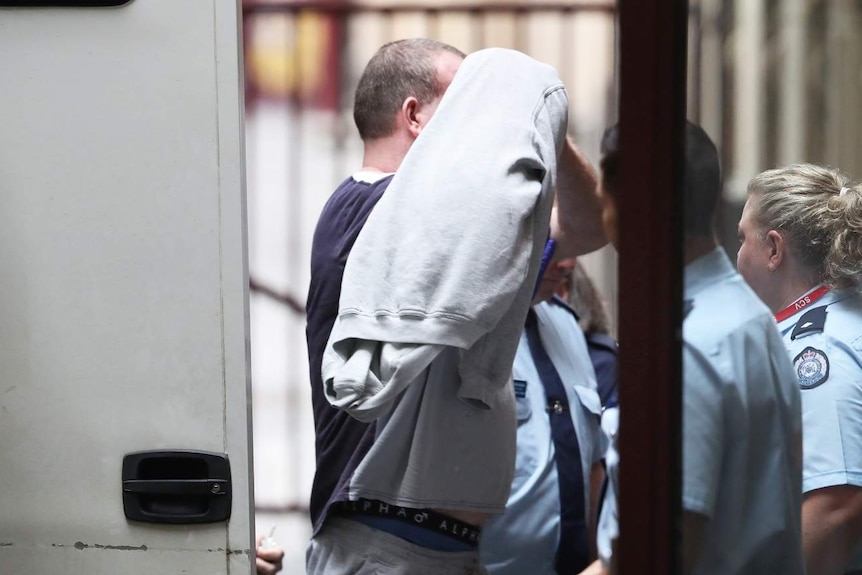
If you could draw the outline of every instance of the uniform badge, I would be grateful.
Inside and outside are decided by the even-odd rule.
[[[794,360],[794,365],[800,386],[802,390],[811,389],[818,386],[827,380],[829,375],[829,363],[828,358],[823,351],[810,347],[806,347]]]

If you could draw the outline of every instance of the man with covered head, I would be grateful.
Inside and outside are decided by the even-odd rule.
[[[514,396],[510,381],[512,358],[542,261],[556,250],[546,244],[555,186],[560,188],[554,227],[560,257],[574,244],[590,247],[578,234],[596,232],[578,221],[594,222],[598,208],[582,157],[565,139],[567,96],[553,69],[510,50],[483,50],[464,59],[451,46],[427,40],[407,40],[384,45],[369,63],[357,89],[356,120],[365,144],[364,167],[336,189],[323,211],[315,234],[308,305],[308,337],[319,460],[311,506],[315,530],[308,554],[308,573],[482,573],[476,548],[482,523],[504,509],[511,482],[515,450]],[[583,204],[579,214],[570,210],[571,204]]]

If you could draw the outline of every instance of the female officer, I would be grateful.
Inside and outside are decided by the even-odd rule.
[[[859,291],[862,268],[862,186],[852,186],[847,176],[834,169],[810,164],[798,164],[758,174],[748,185],[748,196],[739,225],[738,270],[774,313],[794,366],[802,396],[804,457],[802,521],[804,554],[808,573],[827,575],[845,573],[862,536],[862,296]]]

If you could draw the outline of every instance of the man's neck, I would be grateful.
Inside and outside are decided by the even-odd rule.
[[[365,142],[363,158],[363,171],[373,171],[385,173],[392,173],[396,171],[400,165],[409,149],[409,144],[394,136]]]
[[[790,280],[778,285],[774,296],[770,302],[766,302],[773,314],[778,312],[797,301],[802,296],[816,287],[819,283],[814,283],[809,279],[798,278],[795,280]]]
[[[698,237],[690,237],[686,238],[684,247],[683,258],[684,265],[688,265],[699,258],[713,251],[718,245],[714,237],[710,236]]]

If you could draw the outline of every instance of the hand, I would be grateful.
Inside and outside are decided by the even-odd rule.
[[[256,542],[256,569],[257,575],[273,575],[281,571],[283,564],[284,550],[280,547],[261,547],[261,543],[265,535],[258,535]]]
[[[596,560],[578,575],[607,575],[608,571],[602,564],[600,560]]]

